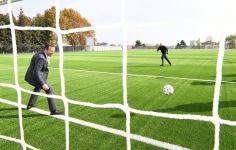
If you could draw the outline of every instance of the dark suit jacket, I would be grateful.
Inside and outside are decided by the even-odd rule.
[[[47,81],[49,69],[48,68],[48,63],[46,55],[43,51],[39,51],[41,52],[37,52],[32,58],[31,61],[30,66],[29,66],[25,76],[25,80],[30,84],[36,87],[38,87],[42,88],[42,85],[46,83]]]

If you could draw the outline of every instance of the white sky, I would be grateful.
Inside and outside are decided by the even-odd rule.
[[[127,29],[128,44],[134,44],[136,40],[141,40],[142,43],[150,43],[154,44],[162,42],[167,45],[175,45],[181,40],[185,40],[188,45],[190,40],[195,40],[199,38],[204,42],[208,36],[212,36],[215,41],[220,40],[222,33],[227,32],[228,34],[232,34],[236,33],[236,0],[126,0],[125,8],[126,20],[129,25]],[[61,0],[61,8],[72,8],[80,12],[82,16],[86,18],[91,22],[93,26],[105,25],[122,22],[122,0]],[[54,0],[42,0],[38,1],[34,0],[25,0],[13,4],[13,12],[15,16],[19,13],[19,9],[22,8],[27,16],[33,17],[38,13],[43,13],[45,9],[49,8],[56,3]],[[99,30],[96,31],[96,35],[98,42],[105,42],[117,44],[122,43],[122,28],[113,28],[115,29]],[[7,10],[6,6],[0,6],[0,13],[6,13]]]

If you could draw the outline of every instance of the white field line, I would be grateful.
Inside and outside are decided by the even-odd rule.
[[[213,80],[202,79],[192,78],[186,78],[176,77],[166,76],[150,75],[134,74],[126,74],[129,76],[142,77],[157,78],[163,78],[172,79],[181,80],[196,81],[207,82],[211,82],[215,83],[217,81]],[[76,69],[62,69],[65,70],[79,72],[88,72],[102,74],[118,75],[122,76],[122,73],[107,72],[99,71],[82,70]],[[236,82],[230,81],[222,81],[222,83],[236,84]],[[58,70],[60,69],[55,67],[51,67],[49,68]],[[0,69],[1,70],[13,70],[10,68],[6,68],[8,69]],[[17,67],[20,68],[27,68],[25,67]]]
[[[86,121],[71,117],[68,117],[68,120],[71,122],[95,129],[113,134],[125,137],[127,136],[125,131],[117,129],[112,128],[94,123]],[[129,138],[145,143],[150,144],[155,146],[164,148],[169,149],[173,149],[185,150],[189,148],[182,147],[177,145],[171,144],[164,142],[160,141],[150,138],[135,134],[129,134],[132,136]],[[31,108],[30,111],[37,112],[37,113],[45,115],[63,120],[65,121],[66,119],[66,117],[61,115],[55,115],[51,116],[50,113],[50,112],[40,109],[36,108]],[[0,98],[0,102],[18,107],[25,108],[26,108],[26,105],[21,104],[21,106],[18,105],[18,103],[13,102],[3,99]],[[21,141],[13,138],[5,138],[6,140],[10,140],[12,141],[21,143]]]
[[[198,79],[194,78],[182,78],[178,77],[164,76],[149,75],[133,74],[126,74],[129,76],[143,77],[158,78],[164,78],[171,79],[184,80],[195,81],[210,82],[215,82],[215,80]],[[87,72],[96,73],[105,74],[120,75],[122,75],[122,73],[105,72],[99,71],[82,70],[75,69],[63,69],[66,70],[70,71]],[[226,81],[221,81],[224,83],[236,83],[236,82]],[[60,69],[58,68],[51,68],[54,69]]]

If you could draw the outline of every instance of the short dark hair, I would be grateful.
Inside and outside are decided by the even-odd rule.
[[[45,43],[44,45],[44,49],[48,49],[50,47],[55,47],[53,44],[49,43]]]

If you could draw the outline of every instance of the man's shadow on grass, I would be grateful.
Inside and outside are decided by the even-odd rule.
[[[222,81],[223,80],[225,79],[223,78],[228,78],[226,77],[230,78],[231,77],[232,78],[233,76],[234,79],[227,82],[236,82],[236,74],[224,74],[222,75],[223,77]],[[223,81],[223,83],[224,83],[224,82]]]
[[[129,65],[126,67],[131,68],[143,68],[143,67],[147,68],[148,66],[148,68],[153,67],[157,68],[156,67],[160,65]]]
[[[157,109],[153,111],[157,112],[171,112],[175,111],[190,112],[205,112],[212,111],[213,103],[214,102],[208,102],[206,103],[195,103],[179,105],[175,107],[171,108]],[[219,104],[219,108],[226,108],[235,107],[236,109],[236,100],[231,100],[233,101],[220,101]]]
[[[158,64],[154,64],[152,65],[128,65],[127,68],[155,68],[160,65]],[[122,66],[114,66],[112,67],[107,67],[110,68],[122,68]]]
[[[226,82],[222,82],[224,85],[224,83],[227,84],[227,82],[232,82],[236,82],[236,74],[222,74],[222,78],[223,76],[222,81],[225,81],[224,79],[225,78],[233,78],[235,79],[227,80],[226,80]],[[217,77],[215,76],[211,76],[215,78]]]
[[[158,109],[152,110],[155,112],[169,112],[178,111],[191,113],[194,112],[212,112],[213,102],[208,102],[206,103],[195,103],[179,105],[175,107],[171,108]],[[219,104],[219,108],[226,108],[235,107],[236,109],[236,100],[231,100],[233,101],[220,101]],[[118,113],[120,114],[115,114],[111,115],[111,118],[119,119],[126,118],[126,117],[125,113]],[[131,113],[131,117],[135,116],[137,114]]]
[[[13,118],[18,119],[19,117],[19,115],[17,114],[15,115],[16,112],[18,112],[18,108],[0,108],[0,119],[9,119]],[[43,117],[47,115],[37,114],[26,114],[28,115],[23,114],[22,117],[23,119],[26,118],[41,117]],[[9,115],[3,115],[4,113],[4,111],[9,111],[7,112],[11,111],[15,114]]]

